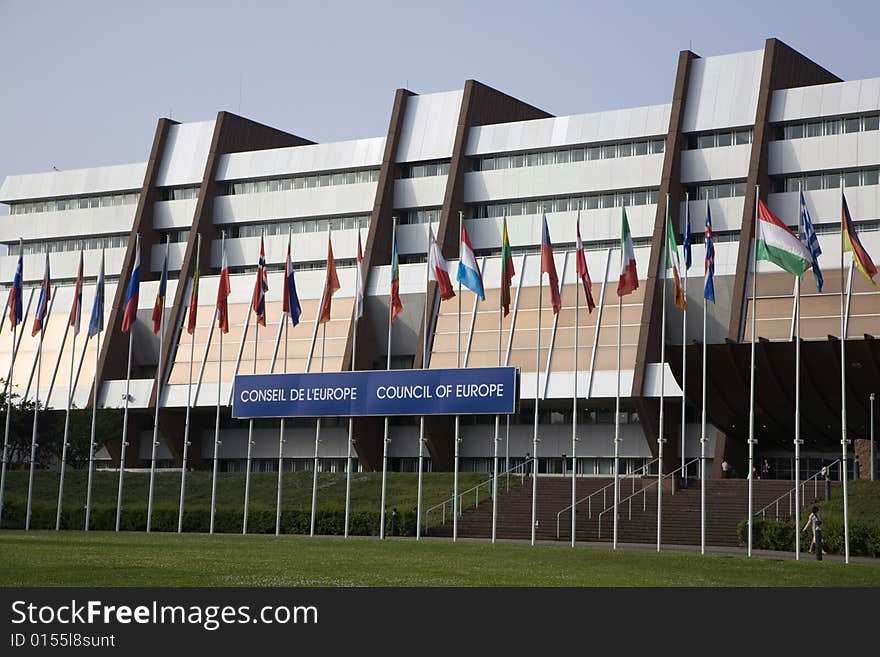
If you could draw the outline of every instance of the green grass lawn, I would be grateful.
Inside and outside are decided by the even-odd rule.
[[[801,561],[731,556],[619,551],[601,548],[503,543],[394,540],[259,536],[77,532],[41,532],[1,531],[0,536],[0,586],[584,586],[880,586],[880,564]]]

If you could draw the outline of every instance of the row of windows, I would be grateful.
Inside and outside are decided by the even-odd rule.
[[[166,188],[158,190],[158,200],[162,201],[179,200],[186,200],[198,198],[200,187],[198,186],[190,186],[188,187]]]
[[[401,214],[401,224],[422,224],[438,222],[440,221],[441,208],[431,208],[429,209],[423,209],[406,211]]]
[[[44,254],[47,250],[51,253],[85,250],[94,250],[126,247],[129,239],[129,233],[97,237],[29,242],[21,244],[23,255]],[[20,255],[20,247],[19,242],[7,244],[8,255],[15,256]]]
[[[73,198],[45,200],[23,203],[10,203],[10,215],[25,214],[70,210],[138,204],[140,192],[132,192],[130,193],[112,194],[96,196],[88,196]]]
[[[690,150],[697,149],[703,149],[736,145],[748,144],[752,143],[753,137],[753,132],[751,128],[744,128],[742,129],[718,131],[714,132],[688,134],[685,147]]]
[[[657,203],[659,190],[655,189],[646,189],[620,192],[611,192],[598,194],[557,197],[546,199],[539,199],[471,206],[471,218],[491,218],[507,216],[532,215],[543,213],[549,213],[606,208],[638,206]]]
[[[349,229],[360,229],[369,227],[370,215],[357,215],[359,216],[334,217],[254,224],[221,226],[217,227],[217,236],[221,236],[221,231],[225,229],[227,238],[243,238],[278,235],[285,235],[289,232],[295,234],[319,232],[325,232],[330,229],[335,231]]]
[[[583,241],[584,251],[604,251],[610,248],[615,249],[620,248],[620,239],[594,241]],[[515,246],[511,248],[512,255],[540,255],[541,251],[541,245],[531,245],[527,246]],[[482,249],[474,251],[477,257],[500,257],[501,253],[501,248],[494,248],[492,249]],[[652,242],[652,237],[633,237],[633,243],[635,248],[646,247],[650,246]],[[568,250],[572,250],[576,247],[574,243],[559,243],[554,245],[554,252],[562,252]],[[422,253],[420,262],[426,262],[426,256]]]
[[[323,270],[326,269],[326,260],[318,260],[320,261],[302,262],[295,263],[295,271]],[[252,274],[255,270],[255,264],[247,264],[249,265],[229,266],[230,274]],[[351,268],[355,267],[357,262],[355,258],[345,259],[336,258],[334,262],[337,269]],[[266,270],[270,272],[279,272],[284,270],[284,263],[267,263]]]
[[[486,171],[501,169],[540,166],[590,160],[607,159],[651,154],[664,152],[665,139],[652,139],[595,145],[525,153],[520,153],[471,158],[471,171]]]
[[[868,114],[843,119],[839,118],[800,122],[777,127],[776,132],[776,138],[785,140],[866,131],[880,130],[880,114]]]
[[[742,180],[738,181],[729,181],[696,185],[692,185],[685,188],[690,200],[696,200],[717,199],[735,197],[744,197],[746,192],[746,181]]]
[[[375,182],[379,180],[380,168],[351,171],[302,175],[280,178],[236,182],[228,185],[226,193],[232,195],[284,191],[294,189],[313,188],[362,183]]]
[[[414,164],[404,165],[401,169],[401,178],[413,178],[428,177],[444,175],[448,175],[450,165],[449,161],[443,161],[425,162]]]
[[[775,182],[775,192],[786,192],[809,191],[825,189],[839,189],[842,183],[844,187],[852,187],[872,185],[877,185],[880,177],[880,169],[873,168],[857,170],[842,171],[827,173],[817,173],[778,178]]]

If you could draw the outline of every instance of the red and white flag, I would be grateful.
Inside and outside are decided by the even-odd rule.
[[[429,228],[428,272],[428,279],[437,282],[441,300],[445,301],[455,297],[455,293],[453,289],[447,268],[447,263],[444,258],[431,228]]]
[[[592,294],[592,284],[587,265],[582,241],[580,231],[580,213],[578,213],[576,232],[576,269],[578,277],[581,279],[589,312],[591,313],[596,306]]]
[[[360,230],[358,230],[358,246],[356,270],[356,289],[355,312],[355,319],[360,319],[363,315],[364,301],[363,278],[363,255]]]

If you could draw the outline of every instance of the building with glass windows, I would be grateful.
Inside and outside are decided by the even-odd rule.
[[[26,326],[31,322],[47,249],[55,285],[39,380],[34,382],[37,339],[22,331],[11,383],[17,394],[33,396],[36,386],[50,408],[64,408],[71,357],[79,363],[73,398],[77,406],[121,407],[125,401],[127,337],[119,331],[124,288],[140,234],[142,276],[130,395],[129,466],[149,464],[155,404],[159,404],[161,465],[180,466],[191,357],[194,353],[195,396],[188,460],[196,467],[211,467],[216,403],[223,400],[220,458],[226,471],[245,468],[247,423],[230,418],[228,404],[233,374],[385,368],[392,219],[397,216],[403,312],[394,325],[390,347],[393,368],[420,366],[427,342],[429,368],[511,365],[521,369],[520,411],[503,424],[501,453],[513,466],[532,450],[533,398],[540,396],[540,471],[558,474],[571,467],[572,395],[577,381],[578,442],[576,469],[584,475],[611,473],[617,383],[618,306],[616,292],[622,207],[627,208],[641,286],[620,303],[623,471],[633,472],[657,456],[661,383],[664,379],[667,470],[701,452],[703,229],[707,206],[712,212],[716,253],[716,302],[707,308],[707,448],[716,476],[725,458],[744,474],[748,434],[749,353],[753,312],[757,328],[757,453],[782,477],[791,475],[794,403],[793,278],[765,262],[757,266],[757,298],[752,299],[750,254],[758,196],[791,227],[797,224],[802,189],[823,250],[824,292],[818,293],[810,271],[803,277],[801,319],[803,473],[814,473],[819,459],[840,450],[840,291],[849,274],[840,267],[841,184],[865,248],[880,262],[880,79],[845,81],[773,38],[759,51],[704,57],[685,50],[678,56],[674,88],[655,105],[559,117],[470,79],[458,90],[428,95],[397,89],[386,135],[322,144],[225,112],[199,124],[160,119],[144,163],[9,176],[0,187],[0,200],[11,212],[0,220],[0,281],[9,285],[20,250],[24,255]],[[856,273],[847,324],[849,438],[866,437],[869,395],[880,380],[880,291]],[[440,303],[435,284],[425,284],[428,225],[455,272],[461,212],[483,271],[486,301],[462,291],[460,323],[457,300]],[[85,249],[85,312],[89,312],[102,248],[108,273],[106,327],[96,359],[94,339],[73,351],[65,331],[80,248]],[[667,211],[681,230],[688,208],[694,233],[686,331],[661,259]],[[547,217],[562,289],[563,309],[556,316],[544,301],[538,371],[535,360],[542,214]],[[462,419],[461,468],[488,471],[494,449],[494,416]],[[303,321],[280,338],[282,271],[289,232],[303,311]],[[418,418],[393,418],[389,451],[392,470],[415,470],[418,451]],[[311,469],[314,455],[314,420],[287,421],[284,468]],[[329,228],[341,281],[324,340],[316,340],[315,320],[323,282]],[[359,418],[355,423],[356,468],[382,469],[382,418]],[[451,470],[455,428],[450,417],[431,417],[427,423],[428,464],[432,470]],[[575,316],[575,223],[579,213],[594,296],[601,308]],[[218,332],[211,330],[224,235],[231,272],[230,325],[220,360]],[[323,422],[319,467],[330,472],[346,469],[347,418]],[[249,311],[261,235],[269,267],[268,326],[256,332]],[[515,268],[511,314],[498,323],[502,218],[507,218]],[[277,468],[278,420],[255,423],[254,470]],[[161,346],[150,320],[167,241],[171,274],[165,308],[168,337]],[[366,303],[354,346],[355,266],[359,233],[365,245]],[[197,328],[192,338],[182,330],[195,266],[201,277]],[[13,337],[5,320],[0,335],[0,368],[8,370]],[[667,306],[667,364],[660,363],[661,310]],[[119,462],[121,435],[107,443],[101,457]],[[686,386],[685,429],[681,431],[681,386]],[[161,388],[155,378],[159,357],[166,363]],[[96,375],[99,398],[90,399]],[[428,304],[427,336],[421,320]]]

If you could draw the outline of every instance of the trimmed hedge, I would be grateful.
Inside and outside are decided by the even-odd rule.
[[[379,535],[380,514],[378,510],[351,510],[348,531],[353,535]],[[316,511],[316,533],[324,535],[344,535],[344,508]],[[252,505],[248,515],[248,533],[275,533],[276,509]],[[281,520],[281,532],[285,534],[308,534],[310,530],[310,510],[282,509]],[[386,513],[386,535],[415,536],[416,510],[397,510],[393,531],[390,509]],[[241,533],[243,524],[243,506],[236,509],[218,509],[215,514],[215,533]],[[152,530],[158,532],[177,532],[178,507],[153,506]],[[208,533],[210,526],[209,507],[185,508],[183,523],[183,531]],[[146,531],[147,505],[123,507],[119,529],[127,531]],[[3,512],[3,528],[21,529],[25,526],[26,503],[16,498],[6,500]],[[91,510],[91,530],[115,530],[116,506],[96,505]],[[31,529],[55,529],[56,509],[55,505],[34,504],[32,510]],[[84,508],[65,507],[62,512],[62,529],[82,530],[84,523]]]
[[[793,520],[782,520],[755,518],[753,522],[753,547],[760,549],[787,551],[795,551],[795,529]],[[873,520],[851,519],[849,524],[850,554],[856,556],[880,557],[880,522]],[[844,531],[842,517],[823,518],[823,544],[826,552],[842,554],[844,550]],[[747,521],[742,521],[738,527],[738,537],[744,545],[748,538]],[[812,537],[808,531],[801,534],[801,545],[804,550],[808,548]],[[804,523],[808,514],[803,515]]]

